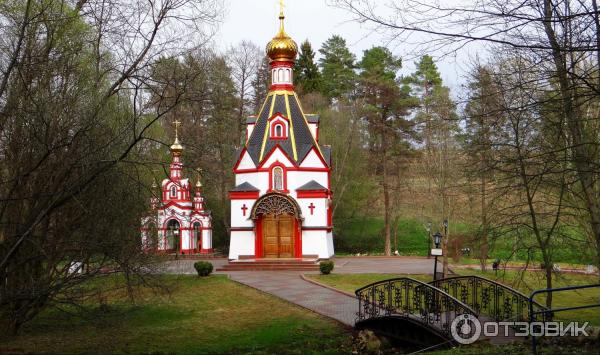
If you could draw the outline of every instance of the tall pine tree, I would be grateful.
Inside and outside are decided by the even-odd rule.
[[[344,39],[338,35],[334,35],[325,42],[319,51],[323,57],[319,59],[319,65],[321,69],[323,83],[322,88],[322,92],[324,96],[330,99],[339,99],[351,93],[355,88],[357,76],[354,70],[356,66],[355,63],[356,58],[354,54],[350,52]]]
[[[319,69],[314,60],[315,54],[309,41],[305,40],[301,45],[299,57],[295,66],[294,71],[295,83],[298,88],[298,91],[302,93],[310,93],[320,91],[321,81],[321,76]]]

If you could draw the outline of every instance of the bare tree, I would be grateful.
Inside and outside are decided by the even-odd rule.
[[[596,0],[581,1],[563,0],[537,0],[524,3],[520,1],[498,1],[494,0],[476,1],[462,5],[445,5],[438,2],[428,3],[416,0],[391,1],[380,7],[372,0],[335,0],[336,4],[354,13],[359,21],[371,23],[380,29],[388,30],[395,40],[409,40],[414,33],[419,33],[420,50],[439,50],[446,54],[453,53],[474,42],[490,45],[494,51],[510,49],[518,52],[535,64],[536,79],[556,89],[543,100],[555,102],[565,124],[560,132],[566,134],[569,143],[565,148],[570,152],[567,156],[569,164],[566,168],[576,171],[577,180],[569,180],[569,189],[574,191],[587,215],[586,226],[592,235],[598,255],[600,255],[600,175],[598,170],[600,138],[594,130],[598,117],[589,110],[591,102],[598,99],[600,92],[599,62],[600,58],[600,15]]]
[[[242,141],[246,127],[246,118],[252,111],[252,93],[253,87],[252,83],[256,80],[259,67],[264,56],[264,52],[254,43],[247,41],[242,41],[236,46],[230,48],[227,54],[228,63],[232,71],[232,75],[235,85],[239,102],[237,106],[239,126],[236,131],[239,133],[238,146],[246,142]]]
[[[138,235],[131,226],[136,224],[143,191],[144,169],[137,144],[145,140],[150,127],[178,104],[177,98],[166,105],[156,105],[153,101],[164,97],[151,86],[151,65],[158,57],[166,53],[182,53],[206,39],[205,34],[219,14],[219,2],[207,0],[152,0],[141,2],[119,0],[31,1],[7,1],[0,4],[0,131],[0,236],[0,312],[10,332],[15,333],[47,306],[78,301],[85,292],[82,283],[108,270],[125,270],[127,276],[145,271],[143,256],[139,254]]]

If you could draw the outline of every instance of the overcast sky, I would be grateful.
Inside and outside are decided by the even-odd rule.
[[[310,41],[317,55],[322,43],[334,34],[338,34],[345,38],[351,51],[360,59],[364,50],[377,45],[388,45],[394,54],[404,59],[404,67],[401,73],[406,74],[413,71],[414,56],[411,51],[411,45],[403,43],[394,43],[390,45],[384,36],[371,30],[364,25],[351,21],[352,15],[343,10],[329,6],[326,0],[285,0],[286,32],[299,44],[306,39]],[[243,40],[249,40],[263,47],[276,34],[278,27],[279,0],[225,0],[227,13],[215,40],[224,49]],[[462,53],[458,59],[446,57],[438,60],[438,64],[445,84],[451,88],[455,97],[460,89],[469,53]]]

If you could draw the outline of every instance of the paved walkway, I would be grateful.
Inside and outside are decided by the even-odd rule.
[[[353,326],[358,308],[358,299],[339,292],[303,280],[298,272],[245,271],[243,272],[232,272],[230,275],[231,279],[270,294],[274,295],[283,299],[311,310],[322,315],[335,319],[348,326]]]
[[[233,280],[278,297],[311,310],[322,315],[335,319],[348,326],[353,326],[358,308],[358,300],[346,294],[329,289],[301,279],[301,274],[317,273],[319,272],[287,271],[236,271],[234,272],[226,272]],[[433,259],[413,257],[340,257],[334,259],[335,265],[334,273],[346,274],[371,273],[420,274],[433,274]],[[164,263],[164,271],[168,273],[183,274],[196,274],[193,266],[194,260],[176,260]],[[216,269],[227,263],[227,258],[209,260]],[[438,264],[438,270],[441,270],[441,264]]]

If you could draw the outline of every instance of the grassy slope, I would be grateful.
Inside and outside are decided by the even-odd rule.
[[[376,218],[357,218],[352,220],[335,221],[335,236],[334,240],[337,254],[376,253],[382,254],[384,249],[383,228],[383,220]],[[429,246],[427,233],[423,224],[415,219],[404,219],[399,222],[397,230],[397,249],[401,255],[427,255]],[[593,250],[588,250],[584,243],[577,241],[583,237],[572,231],[570,237],[555,243],[560,246],[553,251],[555,262],[579,264],[593,263]],[[528,248],[520,248],[513,257],[514,240],[504,237],[497,240],[490,241],[490,259],[498,258],[505,260],[512,256],[513,260],[527,260]],[[452,235],[462,235],[467,237],[473,235],[475,227],[464,223],[452,223],[451,228]],[[535,252],[532,256],[538,265],[541,260],[541,255]],[[475,247],[465,240],[462,247],[471,247],[475,254]],[[392,227],[392,248],[394,248],[394,231]]]
[[[351,351],[351,335],[336,323],[271,296],[233,282],[222,276],[212,276],[207,278],[171,276],[166,281],[177,281],[170,298],[146,292],[144,299],[133,308],[120,297],[113,297],[109,304],[109,312],[95,311],[92,318],[87,320],[55,311],[45,313],[27,327],[18,338],[7,338],[0,335],[0,353],[12,349],[21,352],[100,353],[145,352],[187,353],[216,352],[220,353],[243,352],[261,352],[274,353],[315,352],[346,353]]]
[[[342,290],[353,293],[357,289],[370,283],[384,280],[389,278],[406,276],[422,281],[431,281],[431,275],[408,275],[386,274],[333,274],[327,275],[308,275],[317,281]],[[482,276],[502,283],[515,288],[528,295],[535,289],[545,288],[545,282],[539,272],[528,272],[522,280],[514,272],[508,271],[504,274],[500,273],[496,276],[493,272],[483,272],[471,270],[461,270],[460,274]],[[598,303],[600,299],[600,288],[586,290],[570,291],[555,293],[554,297],[553,308]],[[587,321],[593,325],[600,326],[600,313],[597,307],[573,312],[563,312],[556,314],[559,318],[567,320]],[[570,285],[580,285],[597,283],[597,277],[584,275],[562,274],[555,279],[554,287],[558,287]],[[544,305],[545,300],[544,295],[536,296],[537,301]]]

